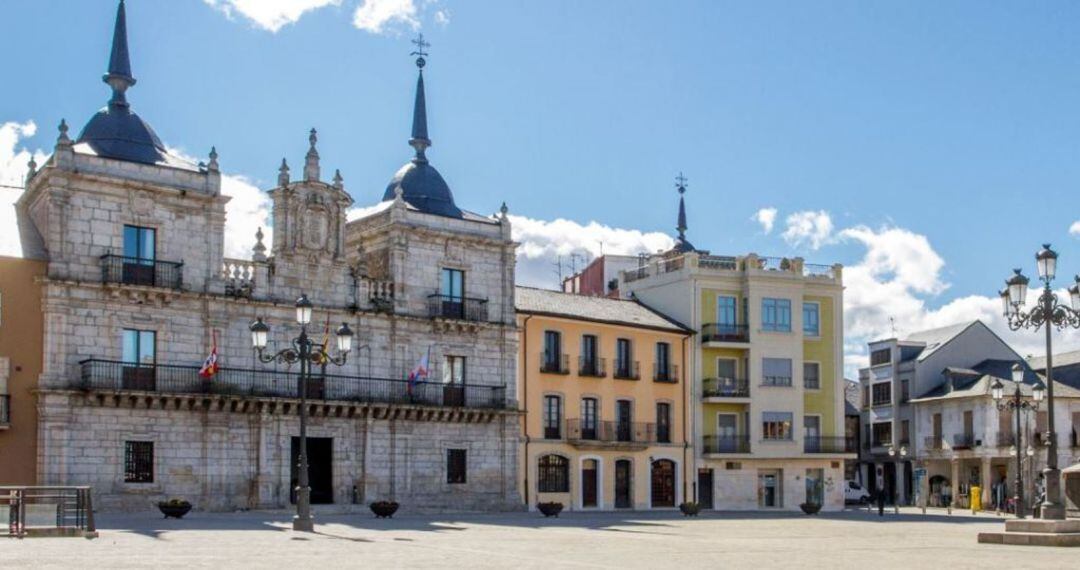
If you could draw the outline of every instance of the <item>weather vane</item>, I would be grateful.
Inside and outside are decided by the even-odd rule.
[[[687,177],[686,179],[681,171],[676,178],[676,186],[680,194],[684,193],[686,189],[687,184]]]
[[[417,46],[416,50],[409,55],[417,56],[416,64],[418,68],[423,68],[427,62],[423,57],[429,54],[424,49],[430,47],[431,44],[425,41],[422,33],[418,33],[418,37],[410,42]]]

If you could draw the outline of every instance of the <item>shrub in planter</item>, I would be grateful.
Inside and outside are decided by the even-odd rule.
[[[399,508],[399,503],[395,501],[376,501],[368,505],[377,518],[391,518]]]
[[[156,504],[166,519],[171,518],[181,519],[184,516],[192,509],[192,504],[188,501],[177,498],[173,498],[166,501],[162,501]]]
[[[546,517],[557,517],[563,508],[563,504],[559,502],[542,502],[537,504],[538,510]]]
[[[684,502],[679,505],[680,511],[686,516],[697,516],[699,513],[701,508],[699,504],[695,502]]]
[[[818,513],[821,509],[821,505],[816,503],[803,503],[799,506],[805,514],[810,515],[814,515]]]

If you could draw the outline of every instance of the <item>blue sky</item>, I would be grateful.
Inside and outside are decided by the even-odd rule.
[[[671,233],[675,222],[674,176],[681,170],[691,180],[687,196],[691,242],[715,253],[789,255],[849,266],[849,342],[854,345],[881,333],[890,315],[910,331],[965,318],[993,319],[987,300],[1013,265],[1033,271],[1032,254],[1044,240],[1055,243],[1065,271],[1080,272],[1080,211],[1080,33],[1080,4],[1064,2],[481,2],[452,0],[128,1],[128,21],[135,85],[128,99],[168,144],[200,157],[216,144],[224,170],[264,190],[272,186],[281,156],[300,166],[310,126],[318,127],[323,168],[340,168],[358,206],[375,204],[393,172],[406,161],[415,73],[408,40],[420,29],[432,44],[426,76],[432,158],[465,208],[493,213],[504,199],[513,212],[536,223],[524,241],[541,253],[524,265],[529,282],[546,281],[547,258],[562,247],[592,249],[608,227]],[[61,116],[78,129],[109,96],[102,82],[115,10],[114,0],[7,0],[0,5],[6,88],[0,99],[0,123],[36,124],[34,135],[24,128],[8,154],[50,148]],[[597,224],[565,240],[547,222],[558,218]],[[753,216],[764,207],[778,210],[770,233]],[[655,237],[626,234],[625,248],[655,243]],[[297,15],[297,8],[331,3]]]

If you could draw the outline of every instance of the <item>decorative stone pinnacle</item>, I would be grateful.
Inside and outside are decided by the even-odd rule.
[[[211,150],[209,154],[209,162],[208,166],[209,170],[213,171],[217,171],[219,169],[218,158],[218,154],[216,151],[216,146],[212,146]]]
[[[399,185],[394,188],[394,204],[403,204],[404,202],[403,197],[404,191],[401,185]]]
[[[278,185],[281,187],[286,187],[288,184],[290,179],[289,174],[289,168],[287,162],[284,157],[279,168]]]
[[[68,145],[72,142],[68,135],[69,128],[67,124],[65,119],[62,119],[58,127],[59,133],[57,143],[61,145]]]
[[[304,177],[305,181],[318,181],[320,177],[319,155],[316,149],[317,137],[317,133],[316,129],[312,128],[309,134],[309,138],[310,148],[306,155],[304,171]]]
[[[343,184],[343,177],[342,177],[339,169],[335,169],[335,173],[333,181],[334,186],[340,189]]]
[[[508,207],[505,201],[501,204],[500,211],[501,216],[505,219],[507,217],[508,213]]]
[[[253,261],[264,261],[267,259],[265,253],[267,249],[263,242],[264,235],[261,226],[257,229],[256,236],[256,243],[253,249]]]
[[[37,164],[32,154],[28,164],[28,171],[25,182],[28,186],[32,178],[36,175],[37,169]]]

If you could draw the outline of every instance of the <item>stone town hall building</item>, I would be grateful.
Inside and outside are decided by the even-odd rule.
[[[94,486],[97,504],[106,509],[141,509],[165,497],[184,497],[203,510],[287,507],[295,481],[299,394],[295,368],[260,364],[253,353],[249,325],[259,316],[271,327],[269,349],[282,349],[300,332],[293,315],[295,298],[305,292],[316,306],[309,333],[320,341],[327,321],[332,331],[345,321],[358,334],[344,367],[330,365],[309,389],[312,502],[346,504],[393,498],[411,509],[497,509],[518,507],[514,290],[515,250],[505,209],[493,218],[459,210],[445,181],[427,159],[428,138],[421,58],[411,141],[415,156],[394,175],[374,212],[349,222],[345,214],[352,201],[338,172],[329,177],[321,169],[314,129],[300,177],[293,176],[284,160],[273,190],[273,242],[269,253],[258,234],[250,260],[224,258],[225,203],[216,151],[205,164],[192,164],[168,152],[149,125],[132,111],[126,92],[136,83],[129,65],[124,4],[120,2],[106,81],[113,96],[73,140],[63,122],[53,155],[39,169],[32,164],[25,193],[17,204],[32,222],[48,256],[43,286],[44,360],[38,394],[38,483]],[[197,374],[216,337],[222,370],[208,381]],[[411,387],[404,377],[429,352],[431,376]]]

